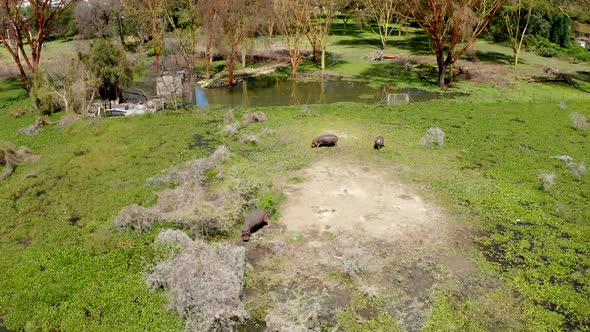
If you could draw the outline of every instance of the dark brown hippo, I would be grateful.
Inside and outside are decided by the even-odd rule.
[[[312,148],[317,147],[326,146],[331,147],[329,146],[334,146],[334,148],[337,144],[338,138],[336,135],[329,134],[331,135],[324,135],[314,138],[311,145]]]
[[[254,233],[262,228],[266,225],[270,225],[270,220],[267,213],[261,209],[256,209],[249,214],[245,219],[242,234],[242,240],[245,242],[249,241],[251,233]]]
[[[383,136],[378,136],[375,140],[374,145],[374,149],[380,150],[383,146],[384,148],[384,140]]]

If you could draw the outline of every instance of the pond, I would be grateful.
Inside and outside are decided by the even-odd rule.
[[[255,78],[240,82],[231,88],[201,88],[198,84],[191,87],[185,87],[185,98],[189,103],[197,106],[220,105],[232,108],[247,107],[285,106],[311,104],[327,104],[339,102],[355,102],[373,104],[395,104],[409,102],[417,102],[443,98],[451,98],[468,94],[456,92],[433,92],[415,88],[405,88],[397,89],[387,86],[376,88],[365,82],[334,80],[306,82],[281,79],[269,79]],[[155,88],[145,83],[141,85],[141,89],[151,94],[155,94]]]

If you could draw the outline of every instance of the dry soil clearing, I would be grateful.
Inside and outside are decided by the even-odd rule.
[[[440,209],[418,196],[413,188],[395,177],[395,169],[390,167],[323,159],[301,173],[304,182],[286,185],[287,201],[279,221],[255,234],[248,245],[248,259],[252,267],[253,282],[246,294],[245,301],[259,306],[276,307],[279,302],[306,294],[320,297],[322,305],[318,314],[320,319],[334,323],[338,311],[350,305],[352,299],[360,293],[371,298],[375,296],[388,299],[387,311],[401,321],[404,330],[418,330],[430,312],[430,304],[436,292],[457,293],[467,297],[480,292],[479,287],[494,288],[487,279],[482,286],[481,275],[463,251],[468,247],[469,232],[460,224],[454,221]],[[358,312],[357,324],[372,320],[378,312]]]

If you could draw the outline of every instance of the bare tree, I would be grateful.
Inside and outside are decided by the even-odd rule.
[[[397,15],[397,7],[399,0],[361,0],[365,8],[364,13],[370,20],[368,23],[369,28],[375,33],[379,35],[382,47],[382,49],[386,49],[387,45],[387,41],[393,30],[393,26],[392,24]],[[373,27],[372,21],[377,25]]]
[[[85,64],[78,59],[73,59],[69,66],[64,66],[55,68],[47,73],[50,81],[50,88],[59,99],[66,113],[72,112],[80,114],[86,112],[93,100],[97,91],[97,80],[93,73],[87,69]]]
[[[154,51],[156,71],[160,72],[160,59],[163,49],[163,43],[166,21],[166,9],[167,2],[160,0],[121,0],[123,7],[128,14],[134,16],[142,27],[149,32],[151,39],[151,45]]]
[[[219,15],[221,24],[228,47],[227,61],[229,74],[228,83],[231,87],[235,83],[234,76],[235,65],[237,58],[237,54],[245,40],[249,36],[255,31],[259,23],[258,16],[261,2],[256,0],[217,0],[218,12],[223,14]]]
[[[18,67],[23,82],[28,90],[33,86],[31,80],[27,74],[27,71],[34,76],[38,69],[42,51],[45,40],[55,27],[58,22],[61,15],[68,9],[76,4],[80,0],[37,0],[33,1],[19,0],[0,0],[0,40],[12,57]]]
[[[168,8],[166,16],[170,25],[172,26],[180,50],[183,57],[187,64],[189,71],[189,79],[192,83],[194,76],[194,72],[198,54],[197,45],[199,25],[198,26],[199,16],[199,12],[196,0],[168,0],[167,8]]]
[[[310,13],[312,9],[311,0],[302,0],[298,1],[286,0],[273,0],[273,12],[276,18],[277,25],[278,29],[281,34],[289,52],[292,69],[292,76],[297,77],[298,67],[302,58],[302,53],[301,49],[303,40],[310,27]]]
[[[500,12],[500,14],[504,21],[508,37],[510,41],[513,52],[514,66],[518,65],[519,56],[532,14],[532,11],[535,6],[534,0],[507,0],[507,1]]]
[[[96,0],[94,1],[82,1],[77,4],[74,11],[79,35],[85,38],[107,38],[111,37],[118,32],[122,44],[124,44],[124,34],[120,12],[122,11],[120,0]]]
[[[317,54],[318,48],[321,54],[320,59],[322,72],[325,72],[326,63],[325,65],[326,48],[334,16],[339,7],[337,0],[316,0],[313,10],[311,12],[312,19],[308,33],[308,38],[312,46],[312,50],[315,62],[317,59]]]
[[[408,0],[401,3],[403,7],[403,13],[409,18],[415,21],[426,33],[430,38],[435,51],[438,69],[438,87],[445,87],[444,74],[449,67],[449,81],[452,82],[452,66],[474,42],[478,36],[482,33],[502,4],[502,0]]]
[[[209,79],[211,76],[210,68],[212,60],[214,47],[218,46],[219,40],[221,40],[223,35],[223,31],[220,24],[221,16],[218,6],[216,6],[218,0],[200,0],[198,3],[198,10],[202,24],[202,28],[205,35],[205,42],[206,46],[205,50],[204,59],[205,79]]]

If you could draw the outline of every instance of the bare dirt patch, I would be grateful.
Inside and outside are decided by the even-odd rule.
[[[296,231],[305,233],[326,231],[335,232],[349,232],[377,239],[408,248],[425,247],[434,247],[448,243],[456,228],[447,221],[436,207],[426,202],[398,180],[392,178],[385,169],[380,169],[373,165],[346,164],[325,160],[308,169],[305,176],[306,182],[291,186],[287,190],[289,201],[284,211],[281,221],[289,231]]]
[[[387,305],[379,309],[398,320],[405,330],[417,332],[429,315],[432,302],[432,294],[438,290],[461,293],[466,296],[477,292],[468,285],[474,284],[481,288],[482,282],[469,282],[479,271],[464,253],[470,233],[460,224],[451,220],[444,211],[420,197],[412,187],[402,182],[394,176],[394,168],[366,163],[361,164],[326,159],[318,162],[303,172],[304,182],[285,187],[287,202],[279,222],[253,235],[246,247],[252,275],[244,298],[251,311],[272,311],[273,303],[267,299],[280,297],[286,300],[300,293],[320,294],[324,297],[318,319],[338,327],[344,309],[352,307],[359,294],[370,299],[375,298],[386,299]],[[357,319],[360,328],[372,318],[360,315]]]

